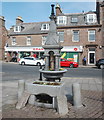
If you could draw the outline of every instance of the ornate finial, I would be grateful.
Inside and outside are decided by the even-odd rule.
[[[52,7],[51,16],[52,16],[56,15],[54,13],[54,6],[56,5],[52,4],[51,7]]]
[[[52,4],[51,6],[52,8],[50,18],[52,20],[56,20],[56,17],[54,11],[54,6],[56,5]]]

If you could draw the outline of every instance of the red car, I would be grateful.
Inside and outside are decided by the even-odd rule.
[[[61,58],[60,62],[60,66],[68,67],[73,68],[73,67],[76,68],[78,67],[78,63],[76,62],[70,61],[63,58]]]

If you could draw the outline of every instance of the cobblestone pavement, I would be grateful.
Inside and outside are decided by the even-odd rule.
[[[69,92],[71,95],[72,91],[71,92],[72,88],[71,87],[74,82],[80,83],[81,87],[83,106],[82,108],[76,109],[72,104],[72,103],[71,99],[68,99],[68,107],[69,111],[67,115],[61,117],[65,118],[102,118],[103,111],[102,110],[102,81],[101,79],[85,78],[75,78],[63,77],[62,82],[65,82],[65,90],[66,96]],[[4,118],[59,118],[62,116],[59,116],[59,115],[55,110],[51,109],[42,108],[30,105],[28,105],[22,109],[21,110],[17,110],[15,109],[15,105],[17,101],[17,100],[18,83],[14,82],[6,81],[7,82],[3,82],[3,84],[0,83],[0,87],[2,85],[3,87],[2,91],[3,91],[2,97],[2,101],[3,101],[1,106],[0,107],[2,110],[3,119]],[[2,108],[3,105],[3,110]]]

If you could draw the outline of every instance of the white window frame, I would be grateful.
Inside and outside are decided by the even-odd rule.
[[[77,23],[78,21],[78,17],[72,17],[71,20],[72,23]]]
[[[97,21],[97,19],[96,14],[87,14],[87,23],[96,23]],[[91,22],[90,16],[92,16],[92,20]]]
[[[88,30],[88,41],[91,42],[95,42],[96,40],[96,31],[94,30]],[[94,40],[90,40],[89,34],[90,36],[90,34],[94,34],[95,35],[95,39]],[[89,33],[92,31],[94,31],[94,33]]]
[[[63,33],[63,41],[60,41],[60,39],[59,40],[60,42],[64,42],[64,31],[61,31],[57,32],[57,33],[59,37],[57,38],[61,38],[60,37],[59,34],[62,33]]]
[[[16,37],[12,37],[12,45],[16,45]]]
[[[48,23],[44,23],[43,25],[42,23],[41,30],[49,30],[49,24]],[[45,25],[46,28],[44,28]]]
[[[20,32],[21,31],[21,27],[19,26],[15,26],[14,28],[14,32]]]
[[[31,45],[31,36],[27,36],[27,45]]]
[[[66,25],[67,21],[67,17],[65,16],[58,16],[57,19],[57,24],[60,25]]]
[[[45,41],[46,43],[47,36],[42,36],[42,45],[45,45]]]
[[[79,30],[73,30],[72,33],[72,42],[79,42],[80,41]],[[78,36],[79,40],[78,41],[74,40],[74,31],[78,31]]]

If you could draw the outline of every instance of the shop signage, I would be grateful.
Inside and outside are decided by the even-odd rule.
[[[29,51],[27,52],[32,51],[38,51],[36,52],[40,51],[38,52],[44,52],[44,48],[40,47],[20,47],[14,46],[16,47],[5,47],[5,51],[18,51],[16,52],[25,51]],[[68,52],[82,52],[83,51],[83,47],[81,46],[62,46],[64,47],[60,50],[63,52],[67,51]]]
[[[44,48],[33,48],[34,51],[44,51]]]
[[[74,48],[74,51],[77,51],[78,49],[79,48]]]
[[[67,51],[68,52],[82,52],[83,51],[83,47],[81,46],[62,46],[64,47],[60,50],[63,52]]]

